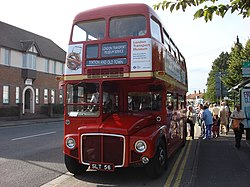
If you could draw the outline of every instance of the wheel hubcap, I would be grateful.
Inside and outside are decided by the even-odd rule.
[[[162,167],[165,163],[165,153],[164,148],[163,150],[161,146],[159,152],[159,162]]]

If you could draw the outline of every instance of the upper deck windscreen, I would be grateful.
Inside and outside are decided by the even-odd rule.
[[[105,31],[106,23],[104,19],[99,19],[97,20],[85,21],[77,23],[73,28],[73,32],[72,41],[75,42],[85,41],[102,39],[104,37],[105,33]]]
[[[144,16],[140,15],[136,15],[132,16],[128,16],[118,17],[111,18],[109,28],[109,37],[112,38],[120,38],[134,36],[144,36],[146,33],[146,19]],[[99,20],[83,21],[78,23],[74,25],[73,30],[72,41],[74,42],[87,41],[96,40],[100,40],[104,38],[106,34],[105,31],[106,25],[106,21],[103,19],[97,19]]]
[[[140,15],[134,15],[136,16],[132,16],[116,17],[111,19],[110,22],[109,34],[111,38],[119,38],[133,36],[144,36],[146,33],[146,19],[144,16]]]

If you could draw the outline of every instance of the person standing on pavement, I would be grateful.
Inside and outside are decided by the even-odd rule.
[[[196,115],[195,114],[192,106],[190,106],[188,107],[187,116],[187,123],[191,124],[190,125],[190,135],[192,138],[193,140],[194,138],[194,128]]]
[[[218,128],[220,123],[220,119],[219,119],[218,115],[213,115],[213,127],[212,125],[213,138],[217,138],[219,133]]]
[[[220,124],[220,133],[221,135],[224,131],[227,136],[228,133],[227,129],[228,121],[228,113],[225,107],[225,103],[223,102],[222,101],[221,107],[219,112]]]
[[[220,110],[216,103],[214,104],[213,105],[212,112],[213,116],[219,116],[219,110]]]
[[[203,108],[204,108],[203,104],[199,104],[199,110],[197,120],[198,118],[198,123],[201,129],[201,133],[200,137],[204,137],[205,135],[205,129],[204,122],[202,118]]]
[[[209,107],[208,103],[205,103],[204,108],[204,110],[202,114],[202,118],[204,121],[205,127],[206,125],[206,129],[205,132],[206,130],[205,137],[202,139],[210,139],[211,137],[211,128],[213,124],[213,120],[212,113],[209,109]]]
[[[235,107],[235,109],[232,113],[231,115],[231,119],[233,120],[232,122],[233,124],[235,119],[238,124],[238,128],[233,128],[235,136],[235,144],[236,148],[240,149],[241,138],[242,140],[242,134],[244,134],[244,124],[242,123],[242,119],[243,121],[246,117],[245,114],[241,109],[240,111],[240,106],[238,103]]]
[[[226,101],[225,107],[227,114],[228,121],[227,128],[227,132],[229,132],[229,125],[231,113],[230,108],[227,102]]]
[[[217,138],[218,136],[219,138],[220,128],[220,122],[219,113],[220,109],[217,105],[216,102],[213,106],[212,113],[214,119],[218,119],[218,123],[219,122],[215,128],[217,131],[215,133]],[[214,132],[213,130],[213,134],[214,136]]]

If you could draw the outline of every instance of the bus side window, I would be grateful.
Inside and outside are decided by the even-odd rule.
[[[150,22],[151,32],[152,37],[153,37],[159,41],[160,42],[162,42],[161,32],[161,28],[159,24],[154,20],[151,18]]]
[[[166,101],[166,108],[168,112],[168,113],[173,111],[174,107],[174,101],[173,94],[171,92],[167,92]]]

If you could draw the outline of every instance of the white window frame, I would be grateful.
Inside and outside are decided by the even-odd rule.
[[[49,73],[49,60],[47,59],[45,59],[45,72],[48,73]]]
[[[60,89],[59,92],[59,103],[62,104],[63,104],[63,89]]]
[[[11,51],[12,50],[6,49],[4,51],[4,63],[3,61],[4,65],[10,65]]]
[[[36,59],[37,55],[33,53],[26,53],[25,55],[24,53],[23,64],[23,68],[31,69],[36,70]]]
[[[9,104],[9,86],[4,85],[3,88],[3,104]]]
[[[15,94],[16,92],[15,96],[16,100],[15,99],[16,104],[20,103],[20,87],[16,87],[16,91]]]
[[[36,88],[35,91],[35,103],[38,104],[39,104],[39,88]]]
[[[44,89],[44,104],[48,104],[49,103],[48,100],[48,89]]]
[[[55,104],[55,90],[53,89],[52,88],[50,97],[51,99],[51,104]]]

